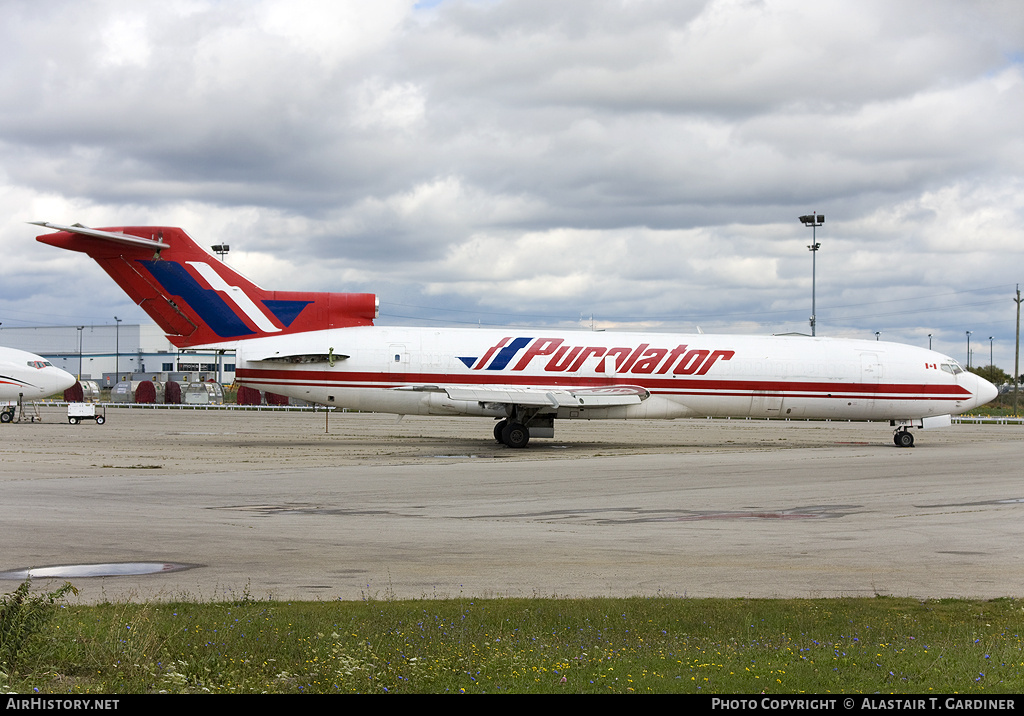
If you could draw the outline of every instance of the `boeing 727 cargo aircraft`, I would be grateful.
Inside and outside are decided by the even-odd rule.
[[[895,427],[894,444],[910,448],[915,440],[909,429],[949,426],[951,416],[991,401],[998,393],[992,384],[962,369],[953,358],[929,350],[890,342],[787,336],[590,332],[508,329],[452,329],[376,327],[377,299],[371,294],[264,291],[207,252],[178,227],[120,227],[99,229],[38,223],[58,232],[37,237],[40,242],[90,255],[163,329],[171,342],[180,347],[216,347],[236,350],[236,379],[240,384],[329,406],[396,414],[481,416],[495,420],[494,438],[509,447],[524,448],[532,437],[553,437],[555,419],[681,418],[698,416],[888,420]]]

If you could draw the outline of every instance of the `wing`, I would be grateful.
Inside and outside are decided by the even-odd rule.
[[[650,396],[650,392],[641,386],[623,385],[599,387],[559,388],[504,386],[403,386],[395,390],[414,390],[446,393],[451,400],[498,404],[503,404],[556,409],[564,407],[612,407],[638,404]]]
[[[252,362],[272,362],[302,364],[326,363],[333,367],[335,362],[348,359],[350,355],[334,353],[332,347],[325,353],[316,353],[303,350],[287,351],[272,351],[266,350],[260,353],[256,353],[251,357],[247,355],[246,360]]]

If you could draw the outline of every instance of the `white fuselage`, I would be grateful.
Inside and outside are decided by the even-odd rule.
[[[695,416],[823,418],[869,420],[906,419],[960,413],[993,399],[997,390],[985,380],[963,370],[948,356],[921,348],[888,342],[791,336],[587,332],[511,329],[449,329],[356,327],[246,340],[236,344],[236,378],[242,385],[330,406],[397,414],[506,416],[508,401],[496,399],[454,400],[444,390],[454,386],[475,386],[482,395],[491,389],[559,389],[638,386],[651,394],[637,404],[604,407],[558,406],[554,400],[548,413],[559,419],[677,418]]]
[[[59,393],[75,384],[76,378],[67,372],[53,366],[42,357],[28,352],[9,348],[0,348],[0,401],[16,401],[20,398],[31,400],[45,397]]]

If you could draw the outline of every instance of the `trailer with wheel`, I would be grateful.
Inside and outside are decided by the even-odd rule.
[[[105,407],[100,406],[99,410],[97,410],[97,405],[92,403],[68,403],[68,420],[70,424],[76,425],[83,420],[94,420],[98,426],[105,423]]]

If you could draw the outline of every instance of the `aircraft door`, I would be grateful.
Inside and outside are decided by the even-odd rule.
[[[390,344],[387,355],[388,372],[392,374],[409,373],[409,364],[410,358],[408,349],[405,344]]]
[[[861,353],[861,379],[865,389],[863,398],[857,401],[861,404],[864,410],[868,410],[873,406],[878,389],[883,377],[883,367],[879,360],[878,354],[874,353]]]
[[[752,417],[779,417],[782,413],[784,397],[781,388],[771,388],[766,385],[764,389],[752,391],[750,405],[748,414]],[[781,375],[782,367],[770,362],[756,362],[753,367],[753,372],[757,375]]]

